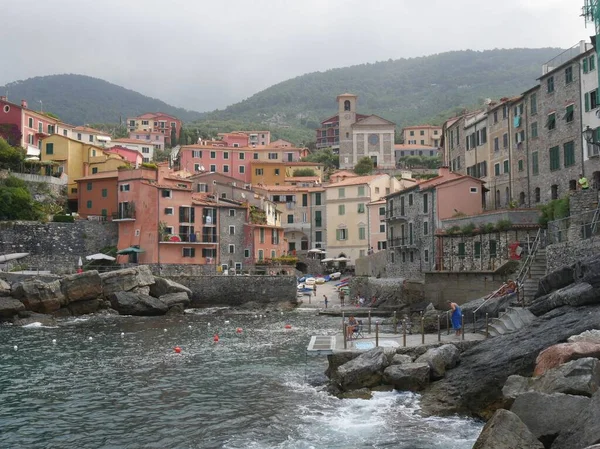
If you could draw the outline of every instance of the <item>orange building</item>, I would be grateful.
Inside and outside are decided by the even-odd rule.
[[[117,216],[118,190],[118,171],[101,172],[83,177],[76,180],[78,195],[78,212],[81,218],[92,220],[110,221]]]

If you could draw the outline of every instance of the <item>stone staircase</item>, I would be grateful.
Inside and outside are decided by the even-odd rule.
[[[546,275],[547,265],[546,252],[546,248],[539,248],[536,252],[532,262],[531,263],[528,274],[523,283],[523,289],[524,303],[529,305],[538,289],[539,280]]]
[[[520,329],[530,323],[535,317],[527,308],[517,307],[509,307],[505,312],[501,314],[499,318],[493,318],[489,326],[489,336],[492,337],[498,336],[513,332]]]

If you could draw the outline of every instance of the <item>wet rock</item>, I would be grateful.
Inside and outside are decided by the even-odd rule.
[[[384,371],[383,381],[387,384],[393,385],[395,389],[402,391],[419,391],[424,389],[428,384],[430,380],[430,366],[426,363],[406,363],[399,365],[394,365],[387,367]]]
[[[175,293],[186,292],[191,299],[192,294],[191,290],[183,285],[175,282],[171,280],[160,277],[154,276],[154,283],[150,285],[150,295],[159,298],[164,295]]]
[[[413,358],[411,356],[399,354],[395,354],[392,359],[391,364],[392,365],[399,365],[413,362]]]
[[[148,286],[144,286],[142,287],[137,287],[132,290],[130,290],[134,293],[145,295],[150,295],[150,287]]]
[[[367,400],[372,398],[372,394],[370,390],[367,388],[363,388],[359,389],[341,393],[339,396],[342,399],[365,399]]]
[[[505,402],[503,407],[510,408],[517,397],[527,392],[535,391],[532,386],[533,379],[531,378],[518,375],[510,375],[506,381],[502,389],[502,393]]]
[[[344,364],[337,369],[335,380],[341,387],[345,391],[376,386],[381,382],[383,369],[389,364],[383,348],[375,348],[359,355],[354,359]]]
[[[56,318],[67,318],[72,316],[72,313],[68,307],[67,305],[66,307],[62,307],[52,313],[52,316]]]
[[[575,280],[588,283],[595,288],[600,286],[600,256],[596,255],[591,257],[579,260],[574,264],[573,269]]]
[[[101,309],[96,312],[96,315],[103,316],[119,315],[119,312],[111,308],[104,308],[106,309]]]
[[[51,313],[59,309],[62,305],[66,305],[67,300],[61,290],[60,280],[47,283],[36,280],[16,284],[13,292],[13,296],[21,301],[27,310],[44,314]]]
[[[588,405],[590,399],[586,397],[557,393],[549,394],[537,392],[528,392],[517,397],[510,410],[517,415],[535,437],[542,442],[545,447],[550,447],[552,443],[559,434],[573,425],[578,413]]]
[[[353,351],[340,351],[333,354],[327,355],[328,363],[328,367],[325,373],[328,378],[334,378],[336,374],[339,367],[352,360],[360,355],[360,353]]]
[[[122,315],[150,316],[163,315],[168,311],[168,306],[158,299],[150,296],[137,294],[130,292],[117,292],[110,295],[109,299],[111,303],[112,308],[116,310]]]
[[[535,295],[536,298],[546,295],[556,290],[566,287],[574,282],[574,266],[565,266],[548,274],[540,279],[537,293]]]
[[[552,449],[579,449],[588,446],[600,443],[600,414],[600,392],[597,392],[591,399],[586,407],[579,412],[574,418],[573,423],[570,427],[561,432],[552,445]]]
[[[21,312],[13,318],[13,324],[19,326],[23,326],[35,323],[40,323],[47,326],[55,325],[56,322],[53,316],[46,314],[42,314],[29,311]]]
[[[185,309],[183,305],[181,304],[175,304],[170,307],[169,308],[166,314],[169,315],[182,315],[185,313]]]
[[[68,308],[72,314],[76,316],[81,315],[95,313],[99,308],[101,302],[97,299],[90,299],[88,300],[79,301],[68,304]]]
[[[430,349],[424,354],[416,359],[414,363],[427,363],[431,369],[431,379],[435,380],[443,378],[447,369],[451,369],[458,365],[460,358],[460,352],[453,344],[447,344],[439,347]]]
[[[594,343],[600,343],[600,330],[596,329],[586,331],[578,335],[571,336],[566,342],[572,343],[582,341]]]
[[[12,318],[12,317],[20,312],[25,310],[25,306],[22,302],[17,299],[9,297],[0,297],[0,319]]]
[[[159,299],[170,307],[174,306],[172,305],[180,304],[184,306],[188,306],[190,304],[190,300],[186,292],[180,292],[176,293],[172,293],[160,296]]]
[[[96,270],[73,274],[65,277],[60,281],[62,291],[69,303],[87,300],[94,299],[102,295],[102,282],[99,274]]]
[[[536,365],[533,375],[538,376],[542,375],[548,370],[556,367],[572,360],[589,357],[600,358],[600,344],[587,342],[577,342],[575,343],[564,343],[551,346],[543,350],[536,359]]]
[[[528,309],[536,316],[540,316],[556,308],[567,305],[576,307],[586,305],[600,303],[600,289],[593,288],[589,283],[581,283],[573,284],[542,297],[535,299]]]
[[[5,281],[1,279],[0,280],[0,297],[4,297],[11,296],[11,286]]]
[[[472,449],[544,449],[542,443],[530,432],[525,424],[520,420],[518,416],[508,410],[500,409],[493,416],[486,424]]]
[[[556,309],[532,321],[528,326],[509,334],[484,340],[461,354],[461,363],[455,368],[446,372],[445,378],[432,384],[422,393],[421,404],[424,413],[438,415],[460,413],[469,413],[486,419],[490,418],[495,410],[503,406],[502,388],[509,376],[516,374],[523,376],[531,376],[535,365],[535,361],[541,350],[560,342],[564,342],[569,337],[589,329],[600,328],[600,305],[575,308],[566,306]]]

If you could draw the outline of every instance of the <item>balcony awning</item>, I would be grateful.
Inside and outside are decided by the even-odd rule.
[[[38,147],[31,145],[27,145],[27,156],[34,156],[39,157],[41,153],[41,151]]]
[[[135,253],[141,253],[145,251],[140,248],[133,247],[130,247],[117,251],[117,254],[122,255],[130,254]]]
[[[111,141],[111,138],[107,136],[103,136],[100,135],[96,136],[96,137],[98,141],[103,141],[107,142]]]

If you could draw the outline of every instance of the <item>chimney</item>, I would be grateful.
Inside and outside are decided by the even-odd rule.
[[[449,174],[450,172],[449,167],[447,166],[440,166],[438,170],[438,176],[445,176]]]
[[[0,101],[7,101],[7,97],[5,96],[0,96]]]
[[[27,109],[28,108],[27,101],[25,100],[21,100],[21,107],[25,109]]]

